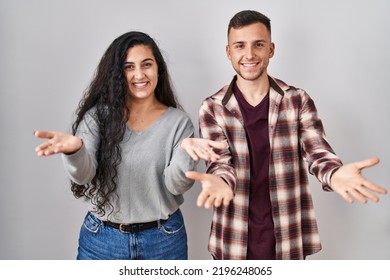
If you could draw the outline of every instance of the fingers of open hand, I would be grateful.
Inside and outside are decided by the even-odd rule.
[[[228,206],[233,198],[233,193],[231,189],[229,189],[229,190],[217,192],[212,193],[206,190],[203,190],[198,197],[197,204],[198,207],[204,207],[208,209],[212,207],[213,206],[217,208],[223,205]]]
[[[207,143],[211,148],[215,148],[220,150],[228,148],[227,147],[227,145],[226,144],[222,142],[209,140]]]
[[[197,161],[197,160],[202,159],[208,161],[215,161],[221,157],[218,154],[214,152],[213,148],[220,149],[227,147],[224,143],[215,141],[202,139],[198,138],[187,138],[183,140],[181,144],[181,148],[188,153],[191,158]]]
[[[201,159],[208,161],[214,161],[220,158],[220,156],[214,152],[212,148],[208,147],[201,146],[197,146],[193,148],[193,153],[194,153]]]
[[[372,193],[366,186],[362,185],[357,185],[353,187],[348,187],[338,193],[349,203],[353,203],[356,200],[363,204],[367,203],[368,199],[374,202],[378,202],[379,201],[379,197]]]
[[[362,203],[366,203],[367,201],[367,199],[369,199],[374,202],[378,202],[379,201],[379,197],[375,195],[372,191],[370,187],[368,187],[365,185],[359,185],[355,188],[354,192],[352,192],[356,199],[360,201]]]
[[[386,193],[387,195],[387,190],[376,184],[370,181],[366,180],[364,180],[361,184],[361,186],[365,189],[385,195]]]
[[[204,207],[208,209],[210,209],[214,204],[217,198],[213,196],[209,196],[206,200],[204,204]]]
[[[206,201],[208,200],[209,194],[208,192],[204,191],[202,191],[199,195],[197,201],[197,206],[200,207],[204,207],[208,208],[205,205]]]
[[[49,139],[35,148],[35,150],[38,156],[47,156],[55,153],[55,144],[56,142],[55,137],[55,133],[50,131],[35,131],[34,134],[37,138],[44,138]]]
[[[347,192],[357,200],[361,202],[362,203],[366,203],[368,199],[374,202],[378,202],[380,200],[379,197],[374,193],[382,194],[386,194],[387,190],[361,176],[360,176],[359,180],[356,184],[351,187],[347,188]]]
[[[230,188],[228,194],[227,192],[223,199],[223,204],[224,206],[228,206],[233,198],[234,196],[233,192]]]
[[[36,150],[38,156],[47,156],[55,154],[61,152],[61,147],[59,144],[51,143],[51,141],[46,141],[37,147]]]
[[[358,162],[355,163],[357,168],[360,170],[366,168],[371,167],[378,164],[380,161],[380,159],[376,157],[372,157],[362,161]]]
[[[185,150],[188,154],[193,160],[198,161],[199,159],[199,158],[195,152],[194,150],[190,149],[185,149]]]
[[[224,198],[220,196],[215,198],[213,203],[214,207],[218,208],[219,207],[221,206],[224,199]]]
[[[50,139],[54,137],[54,133],[51,131],[35,131],[34,134],[35,137],[40,138],[45,138]]]
[[[213,195],[207,194],[202,192],[198,197],[197,204],[198,207],[203,207],[209,209],[213,206],[216,207],[220,207],[222,204],[222,202],[224,199],[225,198],[219,195]]]
[[[353,188],[346,191],[346,196],[348,196],[349,201],[351,201],[350,203],[354,202],[356,200],[363,204],[367,203],[367,199],[361,192],[356,189]]]
[[[60,153],[74,153],[82,147],[83,143],[81,138],[75,136],[70,134],[58,132],[36,132],[34,136],[41,138],[47,138],[48,140],[38,146],[37,146],[35,150],[38,156],[47,156]]]
[[[206,174],[195,171],[187,171],[185,174],[187,178],[194,180],[200,181],[204,180]]]
[[[202,151],[205,156],[207,159],[208,160],[213,162],[219,159],[221,157],[217,154],[216,154],[212,148],[208,148],[210,149],[204,150]]]

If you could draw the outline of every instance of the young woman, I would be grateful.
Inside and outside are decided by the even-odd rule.
[[[71,189],[76,198],[82,198],[88,204],[89,210],[81,227],[77,259],[187,259],[187,237],[182,215],[179,208],[183,201],[182,194],[193,185],[193,180],[186,178],[186,172],[195,169],[196,163],[194,159],[208,159],[218,157],[211,148],[221,148],[221,143],[192,139],[194,131],[191,120],[181,109],[173,92],[166,64],[162,55],[154,40],[143,32],[128,32],[114,40],[101,59],[94,78],[85,93],[76,112],[76,119],[72,127],[72,134],[52,131],[37,131],[34,136],[48,139],[36,148],[37,156],[46,156],[62,153],[65,167],[71,180]]]

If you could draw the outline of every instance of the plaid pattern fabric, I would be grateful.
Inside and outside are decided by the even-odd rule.
[[[314,102],[304,90],[290,86],[279,80],[269,77],[270,84],[269,133],[271,150],[269,174],[270,194],[275,228],[276,246],[276,259],[302,259],[321,250],[319,235],[307,175],[307,170],[317,178],[323,186],[324,190],[331,190],[328,186],[331,174],[342,164],[326,140],[325,133],[321,121],[318,117]],[[204,138],[227,143],[229,148],[220,152],[221,158],[216,162],[207,164],[207,173],[218,175],[224,179],[234,190],[235,196],[229,206],[216,208],[214,212],[209,243],[209,251],[217,259],[246,259],[247,249],[250,167],[248,146],[241,113],[237,102],[232,91],[236,76],[230,85],[224,87],[215,94],[205,99],[200,107],[199,120],[200,135]]]

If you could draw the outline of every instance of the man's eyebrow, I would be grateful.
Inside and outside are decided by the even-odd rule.
[[[258,39],[260,40],[256,40],[252,42],[240,41],[234,41],[232,44],[232,45],[237,44],[243,44],[248,43],[252,44],[250,43],[256,43],[261,42],[263,43],[267,41],[263,39]]]

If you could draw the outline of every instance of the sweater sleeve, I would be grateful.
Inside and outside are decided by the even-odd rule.
[[[76,136],[80,137],[83,141],[83,145],[76,153],[68,155],[62,154],[62,158],[64,167],[67,172],[70,179],[74,182],[80,185],[84,185],[91,182],[94,177],[96,173],[97,165],[97,161],[95,155],[98,143],[98,135],[97,126],[95,121],[90,112],[87,113],[82,121],[81,121],[76,133]]]
[[[185,172],[195,170],[196,166],[196,162],[183,150],[179,147],[183,139],[194,136],[194,130],[193,125],[189,117],[187,117],[180,120],[177,124],[176,128],[173,129],[174,133],[173,141],[172,145],[170,161],[164,171],[164,182],[167,188],[172,194],[177,195],[182,194],[192,187],[194,181],[189,179],[185,176]]]

